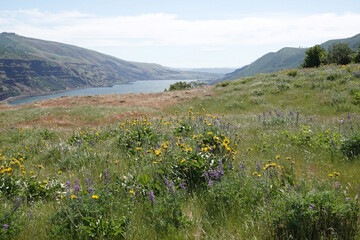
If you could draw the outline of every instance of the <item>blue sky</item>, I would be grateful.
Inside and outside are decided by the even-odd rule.
[[[20,35],[67,43],[91,49],[126,60],[157,63],[172,67],[240,67],[250,63],[270,51],[276,51],[283,47],[309,47],[329,39],[350,37],[360,32],[360,0],[326,1],[285,1],[275,0],[271,1],[207,0],[86,0],[64,0],[60,1],[38,0],[16,0],[8,1],[0,0],[0,31],[15,32]]]

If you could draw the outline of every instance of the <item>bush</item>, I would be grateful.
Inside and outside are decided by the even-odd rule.
[[[344,155],[345,155],[350,158],[352,158],[356,157],[360,155],[360,132],[356,132],[358,133],[353,134],[347,139],[342,142],[340,149]]]
[[[313,191],[306,194],[302,194],[296,191],[292,191],[288,193],[284,193],[283,197],[276,200],[273,204],[274,209],[271,214],[272,216],[272,224],[274,228],[273,237],[276,239],[310,239],[314,240],[319,239],[354,239],[358,229],[357,223],[359,210],[358,203],[347,198],[341,199],[340,195],[336,192],[320,191]]]
[[[192,88],[192,84],[191,83],[181,82],[177,82],[175,83],[170,85],[169,90],[170,91],[174,91],[179,90],[188,89]]]

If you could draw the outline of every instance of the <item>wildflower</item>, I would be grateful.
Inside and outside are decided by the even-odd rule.
[[[280,157],[280,155],[278,155],[274,158],[279,159]]]
[[[172,180],[169,184],[169,189],[171,193],[174,193],[174,183]]]
[[[312,210],[316,209],[315,208],[315,205],[314,204],[310,204],[309,208]]]
[[[344,199],[347,201],[345,202],[350,203],[350,199],[352,198],[349,197]]]
[[[134,191],[132,190],[128,191],[131,193],[129,194],[134,194]]]
[[[150,190],[149,193],[149,198],[153,206],[155,203],[155,198],[154,194],[152,190]]]
[[[166,187],[170,184],[169,183],[168,179],[166,179],[164,180],[164,184]]]
[[[4,224],[3,227],[3,229],[8,229],[9,227],[9,225],[8,224]]]
[[[47,181],[45,180],[42,182],[45,184],[47,184]]]
[[[331,174],[327,175],[331,178],[333,177],[333,174]]]
[[[253,176],[258,175],[258,172],[253,172],[252,174]]]
[[[44,167],[42,165],[38,165],[39,170],[40,169],[43,169]]]
[[[336,176],[340,176],[340,173],[338,172],[334,172],[335,177]]]
[[[77,199],[77,196],[73,195],[71,195],[72,200],[73,199]]]
[[[62,174],[62,171],[58,171],[58,174]]]
[[[99,197],[100,196],[94,195],[92,195],[92,199],[98,199]]]
[[[274,167],[276,166],[276,163],[274,163],[270,164]]]
[[[180,185],[180,188],[184,190],[185,190],[185,182],[183,180]]]
[[[45,188],[45,185],[40,185],[41,188]]]
[[[183,163],[187,160],[184,159],[182,159],[180,163]]]
[[[291,157],[286,157],[286,159],[290,161],[291,159]]]
[[[213,181],[211,180],[209,180],[208,185],[209,187],[213,186]]]

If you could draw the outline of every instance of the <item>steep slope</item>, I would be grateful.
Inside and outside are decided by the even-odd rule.
[[[299,67],[303,62],[305,55],[306,48],[294,48],[286,47],[274,53],[268,53],[258,59],[254,62],[239,69],[238,69],[231,73],[226,74],[222,80],[233,80],[241,77],[245,77],[254,75],[258,73],[269,73],[274,72],[285,69],[290,69]],[[320,45],[326,49],[331,45],[335,43],[347,43],[351,48],[355,49],[359,46],[360,42],[360,33],[352,37],[343,39],[330,40]]]
[[[52,91],[64,90],[82,87],[107,86],[137,80],[166,79],[186,79],[215,78],[221,76],[216,74],[174,70],[157,64],[130,62],[113,57],[90,50],[70,45],[54,42],[24,37],[11,33],[0,33],[0,101],[11,96],[23,95],[40,94],[48,93]]]
[[[305,49],[301,48],[284,48],[275,53],[271,52],[266,54],[252,63],[234,71],[234,72],[225,75],[224,80],[233,80],[242,77],[250,76],[254,75],[258,73],[269,73],[278,71],[287,68],[295,68],[299,66],[302,62],[305,56]]]

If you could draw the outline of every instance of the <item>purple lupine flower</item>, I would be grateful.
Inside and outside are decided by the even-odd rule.
[[[261,114],[259,114],[258,119],[258,121],[261,121]]]
[[[149,193],[149,197],[152,204],[153,206],[155,203],[155,198],[154,194],[152,190],[150,190]]]
[[[337,180],[334,184],[334,187],[337,189],[339,189],[340,185],[338,181]]]
[[[4,224],[3,227],[3,229],[8,229],[9,227],[9,225],[8,224]]]
[[[81,145],[81,141],[79,140],[76,142],[78,143],[78,147],[82,146]]]
[[[184,190],[185,190],[185,182],[183,180],[180,185],[180,188]]]
[[[77,195],[80,190],[79,183],[79,181],[76,177],[75,182],[75,183],[73,187],[74,189],[74,194]]]
[[[94,189],[90,187],[87,189],[87,190],[90,195],[93,195],[94,191]]]
[[[213,186],[213,181],[211,180],[208,181],[208,185],[209,187]]]
[[[174,191],[174,182],[172,181],[170,181],[169,185],[169,189],[171,193],[174,193],[175,189]]]
[[[111,181],[109,169],[105,169],[104,173],[105,172],[104,176],[105,178],[105,185],[107,185],[111,183]]]
[[[205,169],[203,174],[206,180],[209,180],[209,175],[207,171],[206,173]]]
[[[299,112],[297,110],[296,115],[296,119],[298,122],[299,118]]]
[[[311,122],[313,118],[312,117],[311,115],[309,119],[310,121]]]
[[[65,184],[66,188],[66,191],[69,196],[70,192],[71,184],[69,180],[68,181],[67,180]]]
[[[211,178],[215,178],[216,176],[216,171],[215,171],[210,168],[209,171],[209,177]]]
[[[350,199],[352,198],[349,197],[344,199],[347,201],[345,202],[350,203]]]
[[[293,110],[292,112],[290,109],[289,114],[290,116],[294,116]]]
[[[310,204],[309,208],[311,209],[309,210],[314,210],[315,208],[315,206],[312,202],[312,204]]]
[[[168,179],[166,179],[164,180],[164,184],[166,187],[170,184],[169,183]]]
[[[269,111],[269,115],[272,115],[272,112],[270,108]]]
[[[343,118],[341,121],[342,124],[345,124],[345,120]]]
[[[347,114],[349,115],[347,115],[349,120],[350,120],[350,113]]]
[[[260,172],[261,170],[261,163],[259,162],[256,163],[256,168],[257,172]]]

